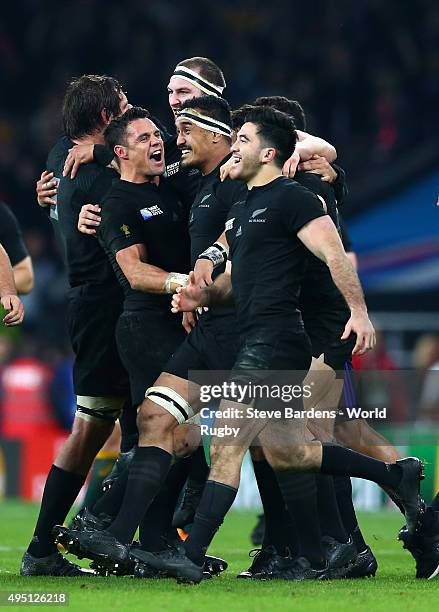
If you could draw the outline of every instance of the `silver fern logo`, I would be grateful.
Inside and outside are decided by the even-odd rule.
[[[264,218],[259,218],[260,215],[267,211],[267,206],[266,208],[260,209],[255,210],[252,214],[249,220],[250,223],[265,223],[266,219]]]

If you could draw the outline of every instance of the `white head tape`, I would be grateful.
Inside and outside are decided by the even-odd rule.
[[[191,83],[206,94],[218,97],[221,97],[224,87],[213,84],[198,74],[194,71],[184,66],[177,65],[172,76],[173,77],[178,77],[187,81]]]
[[[177,113],[177,120],[184,119],[206,130],[224,135],[230,137],[232,133],[232,127],[218,120],[205,115],[194,109],[190,108],[185,108]]]

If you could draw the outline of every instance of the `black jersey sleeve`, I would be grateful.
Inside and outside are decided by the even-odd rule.
[[[232,205],[236,203],[239,199],[243,199],[244,195],[247,191],[246,185],[241,181],[226,179],[225,181],[216,183],[215,194],[217,198],[222,204],[223,210],[228,212]]]
[[[317,196],[309,190],[296,183],[291,189],[291,194],[289,198],[283,200],[285,220],[288,231],[296,235],[300,229],[309,222],[315,219],[326,215],[321,202]]]
[[[337,208],[337,203],[332,186],[328,183],[323,181],[320,176],[309,172],[301,172],[296,173],[295,180],[315,194],[321,197],[325,203],[327,212],[338,229],[339,227],[339,222],[338,218],[339,216]]]
[[[142,235],[141,217],[139,211],[128,206],[118,197],[109,196],[102,204],[101,217],[101,223],[98,231],[100,243],[109,251],[114,254],[124,249],[134,245],[143,243],[144,239]]]
[[[342,205],[348,194],[348,190],[345,171],[339,166],[333,163],[332,166],[337,173],[337,178],[332,184],[332,188],[333,188],[338,207]]]
[[[104,167],[108,166],[114,158],[114,153],[104,145],[100,144],[96,144],[93,148],[93,158],[96,163],[101,166]]]
[[[8,254],[12,266],[14,266],[24,259],[28,256],[28,252],[25,246],[20,228],[17,220],[15,216],[8,206],[2,202],[0,202],[0,242]]]

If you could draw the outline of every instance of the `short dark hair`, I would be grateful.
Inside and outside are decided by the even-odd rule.
[[[120,115],[120,99],[122,92],[122,85],[113,77],[102,75],[83,75],[69,82],[64,98],[62,110],[63,123],[65,134],[72,139],[95,133],[103,128],[101,113],[104,109],[108,118]]]
[[[267,106],[258,106],[253,108],[246,114],[245,121],[253,123],[257,126],[257,133],[263,142],[272,147],[276,150],[275,162],[277,166],[282,167],[286,160],[290,157],[294,150],[297,139],[294,122],[290,116],[282,112]]]
[[[133,106],[129,109],[121,116],[112,120],[107,127],[104,133],[104,137],[107,148],[114,152],[115,145],[126,145],[127,129],[128,131],[129,124],[138,119],[151,118],[150,112],[142,107]]]
[[[263,96],[256,99],[253,104],[256,106],[268,106],[282,112],[287,114],[293,118],[296,128],[302,131],[306,131],[306,118],[304,110],[300,103],[296,100],[289,99],[283,96]]]
[[[231,114],[232,122],[232,126],[234,130],[239,130],[246,121],[246,116],[250,110],[254,109],[254,105],[250,104],[245,104],[237,109],[233,110]]]
[[[202,57],[193,57],[181,61],[176,66],[183,66],[196,72],[203,78],[212,84],[225,88],[226,86],[226,82],[222,70],[213,61],[208,58]]]
[[[228,102],[223,98],[206,95],[195,97],[185,101],[179,109],[179,113],[185,109],[196,109],[202,111],[203,114],[225,124],[231,128],[232,124],[231,117],[231,110]]]

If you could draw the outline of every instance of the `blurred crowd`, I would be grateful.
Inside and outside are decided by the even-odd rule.
[[[13,361],[19,345],[21,354],[48,364],[54,385],[56,371],[69,359],[65,343],[63,310],[67,285],[49,223],[35,202],[35,180],[44,168],[47,153],[61,132],[60,109],[65,86],[72,77],[85,73],[107,73],[115,76],[123,83],[131,102],[145,106],[169,124],[173,120],[167,105],[166,83],[177,61],[197,54],[210,57],[224,69],[227,82],[225,94],[234,108],[261,95],[281,94],[300,100],[307,112],[308,130],[329,140],[338,148],[339,160],[351,180],[374,169],[384,169],[419,146],[438,139],[439,124],[436,117],[439,104],[439,4],[433,0],[416,0],[412,2],[372,0],[288,0],[223,0],[219,2],[158,0],[131,0],[127,3],[95,0],[23,0],[19,3],[10,3],[0,18],[0,89],[3,95],[0,110],[0,199],[9,203],[20,220],[35,269],[35,290],[24,298],[26,318],[22,339],[1,339],[0,358],[4,368]],[[439,338],[432,336],[433,357],[420,369],[424,374],[439,361]],[[376,352],[390,370],[391,356]],[[62,422],[63,408],[54,408]]]
[[[371,166],[385,167],[411,148],[439,136],[435,110],[439,107],[439,4],[433,0],[418,0],[409,3],[398,0],[335,0],[289,0],[236,0],[176,2],[172,0],[132,0],[128,2],[85,0],[58,2],[54,0],[24,0],[10,5],[0,18],[0,88],[3,93],[0,115],[0,197],[15,205],[22,224],[33,225],[43,223],[34,205],[34,180],[43,168],[46,153],[60,132],[59,110],[65,85],[73,75],[85,73],[109,73],[119,78],[126,88],[131,101],[149,108],[165,121],[171,121],[166,98],[167,78],[178,60],[195,55],[209,56],[224,69],[227,82],[226,95],[234,107],[259,95],[280,94],[299,99],[308,113],[309,130],[325,137],[337,146],[340,161],[353,176],[367,172]]]

